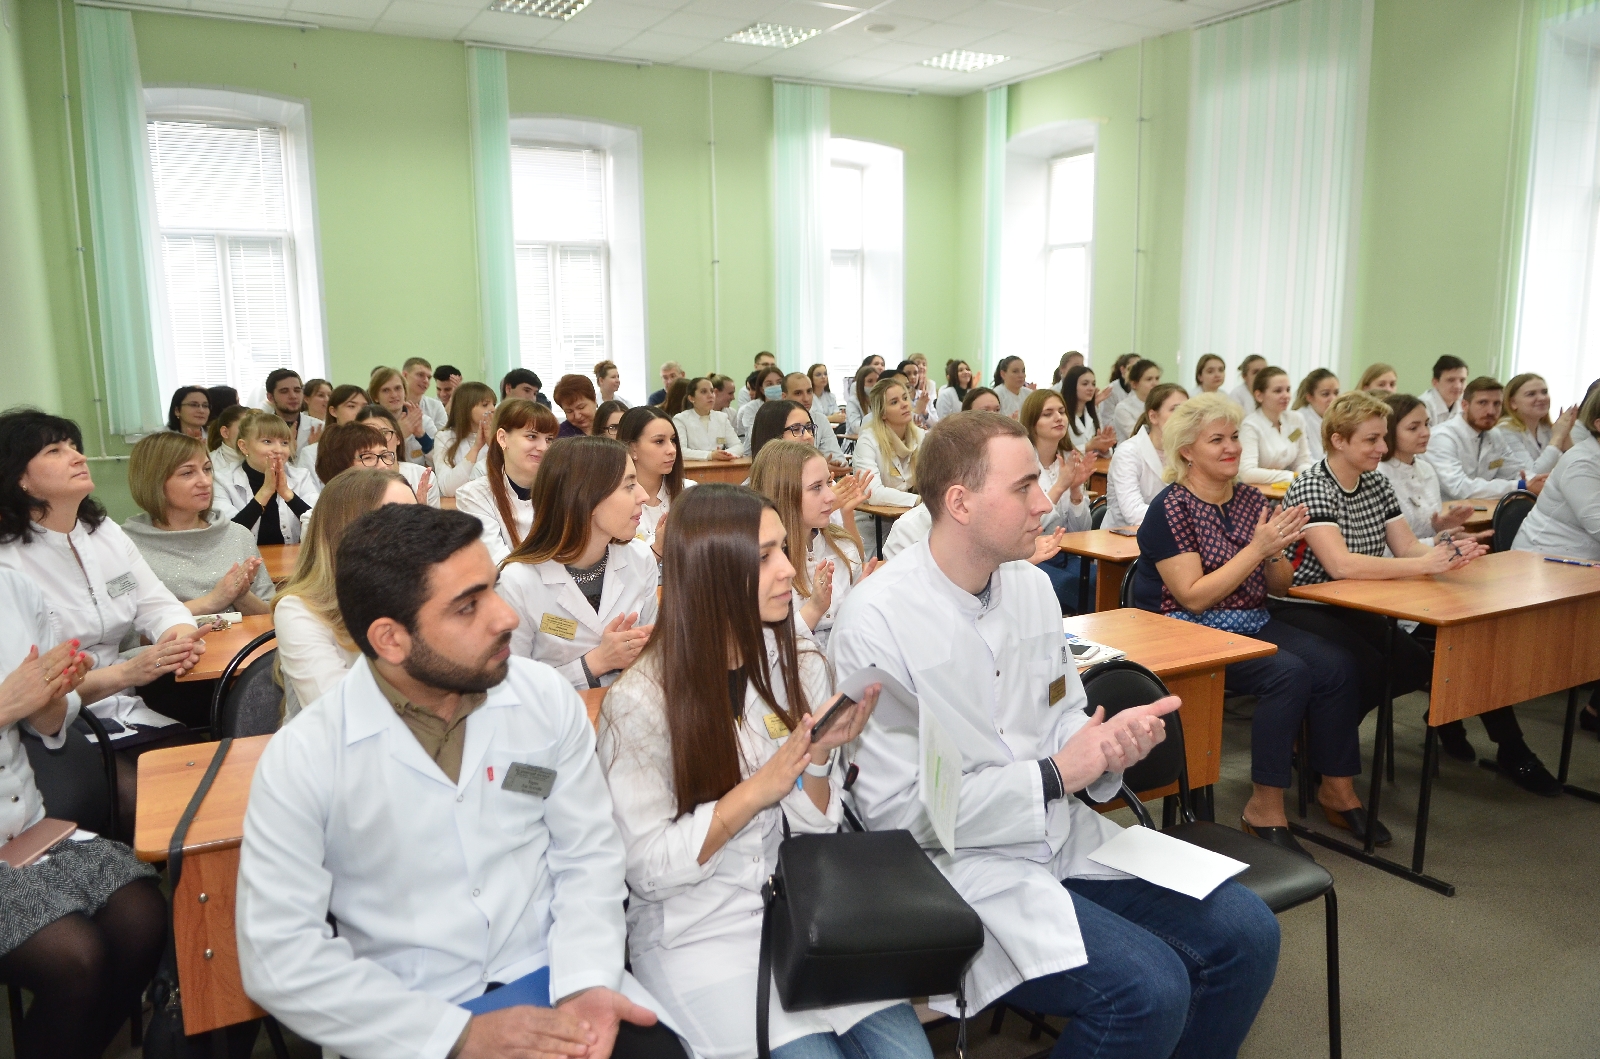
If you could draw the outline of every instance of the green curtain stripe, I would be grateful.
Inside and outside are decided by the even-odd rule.
[[[1003,86],[987,90],[984,142],[984,196],[983,353],[985,363],[981,375],[987,384],[998,357],[1002,291],[1005,179],[1005,154],[1008,137],[1008,117],[1009,87]]]
[[[157,337],[166,331],[160,315],[163,286],[160,282],[159,234],[156,224],[142,93],[131,14],[126,10],[80,7],[75,9],[91,233],[93,240],[101,358],[104,364],[108,421],[113,433],[128,435],[157,431],[165,427],[165,394],[171,386],[170,351]]]
[[[494,386],[507,372],[521,365],[517,300],[511,182],[509,110],[505,51],[470,46],[467,50],[469,102],[475,197],[483,358],[486,378]]]
[[[773,82],[774,147],[773,208],[775,270],[776,357],[786,371],[802,371],[810,364],[824,360],[826,293],[828,259],[820,200],[825,186],[830,128],[830,97],[828,88]]]

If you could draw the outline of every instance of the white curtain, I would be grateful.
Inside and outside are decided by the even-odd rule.
[[[828,142],[830,132],[829,89],[774,81],[773,88],[774,126],[774,218],[776,322],[776,357],[786,371],[803,371],[810,364],[824,360],[824,344],[828,258],[821,201],[829,164]]]
[[[984,150],[984,222],[983,353],[985,364],[977,374],[986,386],[993,367],[1000,357],[1002,306],[1002,275],[1003,261],[1009,90],[1006,85],[987,90]]]
[[[1513,355],[1513,373],[1536,372],[1546,379],[1557,404],[1574,404],[1600,371],[1600,269],[1597,265],[1597,225],[1600,215],[1600,59],[1600,12],[1593,3],[1545,2],[1540,18],[1531,161]]]
[[[467,51],[470,123],[474,178],[483,354],[487,378],[492,386],[513,368],[521,366],[511,186],[511,148],[505,51],[470,46]]]
[[[1232,366],[1254,353],[1285,369],[1295,382],[1314,367],[1328,367],[1346,377],[1351,336],[1349,286],[1355,258],[1371,41],[1372,0],[1299,0],[1193,32],[1182,308],[1182,367],[1176,375],[1187,378],[1199,356],[1216,352]]]

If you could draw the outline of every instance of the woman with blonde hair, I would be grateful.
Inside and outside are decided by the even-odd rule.
[[[1390,365],[1383,363],[1374,363],[1366,368],[1360,377],[1356,390],[1360,392],[1376,392],[1380,398],[1383,394],[1396,392],[1398,388],[1398,376],[1396,370]]]
[[[390,367],[379,367],[372,372],[367,389],[367,395],[371,404],[380,406],[389,411],[399,425],[405,443],[399,457],[406,462],[424,464],[435,443],[435,436],[441,424],[437,424],[422,411],[420,405],[409,400],[406,379],[400,370]]]
[[[300,709],[332,690],[361,655],[345,626],[338,607],[335,583],[335,557],[345,529],[364,514],[388,503],[417,503],[407,480],[392,469],[356,469],[345,470],[329,482],[310,522],[294,573],[273,603],[272,612],[276,637],[278,677],[285,694],[285,718],[292,718]]]
[[[462,382],[453,393],[448,426],[438,432],[431,455],[436,479],[442,496],[453,497],[462,485],[487,473],[487,456],[496,406],[494,391],[483,382]]]
[[[293,464],[293,435],[285,422],[274,413],[257,411],[246,416],[240,424],[236,445],[244,459],[239,463],[214,468],[214,506],[221,517],[228,518],[249,530],[259,545],[299,543],[301,516],[314,504],[319,488],[312,472]]]
[[[1562,454],[1572,447],[1578,410],[1576,406],[1563,410],[1552,423],[1551,414],[1552,403],[1547,382],[1535,373],[1522,373],[1511,379],[1504,389],[1504,413],[1495,429],[1518,456],[1526,459],[1525,472],[1529,477],[1553,471]]]
[[[750,487],[771,500],[786,531],[785,551],[795,571],[793,589],[800,600],[799,615],[824,651],[837,611],[851,588],[876,567],[877,559],[865,564],[852,514],[863,498],[861,491],[848,487],[843,492],[831,484],[831,472],[826,459],[812,444],[779,439],[766,444],[753,462]]]
[[[1314,461],[1322,458],[1324,454],[1322,439],[1322,420],[1332,402],[1340,395],[1340,383],[1335,373],[1325,368],[1316,368],[1307,374],[1299,384],[1291,408],[1299,414],[1303,420],[1307,447]]]
[[[552,410],[534,401],[512,398],[501,403],[495,415],[485,465],[485,475],[457,488],[457,509],[474,515],[484,526],[483,540],[496,564],[521,545],[534,520],[531,493],[541,460],[560,430]]]
[[[873,479],[867,500],[869,504],[909,507],[921,502],[915,490],[915,458],[924,433],[914,422],[914,412],[908,387],[899,377],[881,379],[873,388],[868,399],[870,419],[862,429],[852,456],[852,466],[856,472],[871,471]],[[866,551],[875,552],[878,543],[873,518],[857,512],[857,526]]]

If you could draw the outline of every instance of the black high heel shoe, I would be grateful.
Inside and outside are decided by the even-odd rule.
[[[1298,842],[1288,827],[1262,826],[1252,825],[1241,816],[1241,829],[1246,833],[1252,835],[1281,848],[1310,859],[1314,859]]]
[[[1347,810],[1333,810],[1323,804],[1322,808],[1329,823],[1336,828],[1350,831],[1360,841],[1365,842],[1369,825],[1374,828],[1374,846],[1389,846],[1393,837],[1381,821],[1371,822],[1365,808],[1360,806]]]

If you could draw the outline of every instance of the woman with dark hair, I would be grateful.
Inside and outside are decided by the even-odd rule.
[[[764,404],[755,417],[750,434],[750,454],[753,460],[768,442],[781,439],[806,443],[815,447],[816,441],[816,431],[815,422],[805,408],[795,401],[783,400]]]
[[[616,439],[621,418],[631,406],[620,400],[605,401],[596,409],[595,417],[594,436]]]
[[[578,689],[606,687],[634,661],[650,636],[657,608],[658,558],[638,536],[644,496],[625,446],[606,438],[571,438],[553,443],[542,461],[533,488],[534,521],[526,539],[504,560],[496,590],[522,619],[511,638],[511,653],[550,665]]]
[[[237,391],[234,387],[223,385],[206,388],[210,413],[213,420],[222,412],[229,408],[240,405]]]
[[[1114,429],[1117,442],[1121,443],[1134,433],[1134,425],[1144,412],[1144,403],[1151,389],[1161,381],[1163,371],[1156,362],[1146,359],[1139,359],[1126,369],[1126,384],[1129,389],[1128,396],[1119,401],[1109,421]]]
[[[243,455],[237,447],[238,432],[244,418],[253,413],[252,409],[236,404],[213,416],[207,431],[207,446],[211,453],[214,465],[214,472],[220,473],[225,466],[235,465],[243,460]],[[305,447],[302,453],[314,450],[315,445]]]
[[[34,994],[26,1016],[12,1024],[17,1059],[100,1059],[153,975],[162,950],[167,912],[152,867],[139,862],[125,845],[94,835],[86,841],[62,841],[47,856],[27,865],[0,869],[0,982]],[[47,812],[18,731],[39,737],[50,750],[62,749],[79,710],[74,692],[93,661],[71,639],[60,641],[39,588],[15,570],[0,570],[0,805],[0,843],[43,823]]]
[[[669,416],[676,416],[687,408],[695,386],[701,379],[680,378],[675,380],[668,388],[667,393],[662,406]]]
[[[341,473],[354,467],[389,470],[395,470],[398,463],[393,444],[375,425],[386,423],[380,415],[363,422],[330,427],[324,435],[319,454],[317,477],[326,485]]]
[[[351,384],[344,384],[335,388],[329,399],[328,411],[330,417],[329,424],[354,422],[356,416],[370,401],[364,388]]]
[[[1246,414],[1255,407],[1252,392],[1256,374],[1267,365],[1266,359],[1258,354],[1252,354],[1245,357],[1240,363],[1237,369],[1242,382],[1227,394]]]
[[[661,408],[649,406],[629,409],[619,424],[617,441],[627,446],[634,463],[638,484],[646,493],[639,532],[645,543],[655,546],[658,527],[683,490],[696,484],[683,478],[683,454],[674,422]]]
[[[672,411],[673,399],[670,392],[666,410],[673,418],[686,460],[730,460],[744,456],[745,446],[727,413],[715,409],[716,387],[710,378],[696,378],[689,380],[677,380],[684,383],[689,403],[676,412]]]
[[[1069,427],[1069,438],[1075,448],[1110,456],[1116,442],[1114,430],[1108,423],[1102,424],[1097,400],[1096,377],[1092,369],[1083,364],[1069,369],[1063,379],[1060,391],[1065,404]]]
[[[597,404],[594,386],[587,375],[569,374],[559,378],[552,394],[555,404],[562,409],[564,420],[558,431],[558,437],[588,436],[592,432],[594,414]]]
[[[846,401],[846,435],[859,435],[863,420],[869,412],[869,393],[879,380],[881,375],[881,367],[875,367],[870,364],[864,364],[856,371],[851,389]]]
[[[1128,353],[1120,356],[1114,361],[1110,379],[1106,387],[1101,390],[1096,398],[1100,420],[1108,425],[1112,420],[1116,406],[1131,393],[1131,386],[1125,378],[1126,371],[1130,365],[1141,359],[1137,353]]]
[[[1292,408],[1299,413],[1304,421],[1307,445],[1314,461],[1322,458],[1324,454],[1322,439],[1322,418],[1332,403],[1340,394],[1340,384],[1336,374],[1325,368],[1316,368],[1307,374],[1298,386]]]
[[[835,702],[828,665],[813,643],[797,636],[790,606],[795,570],[785,552],[785,527],[771,501],[746,488],[710,483],[680,501],[666,548],[662,611],[647,648],[607,693],[598,727],[598,750],[623,838],[630,897],[628,919],[631,968],[703,1059],[743,1059],[757,1052],[754,1005],[761,931],[761,884],[772,871],[783,832],[832,833],[842,821],[842,776],[837,750],[858,737],[877,701],[876,686],[813,742],[812,726]],[[842,1054],[864,1059],[931,1059],[931,1052],[909,1003],[895,1000],[790,1012],[772,1003],[769,1032],[773,1059]]]
[[[753,391],[757,396],[739,407],[733,419],[735,427],[740,437],[748,444],[754,418],[762,406],[766,403],[782,399],[785,375],[781,370],[773,367],[760,369],[751,376],[755,383]]]
[[[1240,427],[1242,450],[1239,467],[1240,482],[1258,485],[1289,482],[1315,462],[1308,447],[1307,426],[1301,415],[1290,408],[1291,388],[1287,372],[1275,366],[1267,366],[1257,372],[1252,388],[1254,410],[1247,413]]]
[[[957,411],[983,411],[999,413],[1000,407],[1000,400],[994,390],[988,387],[974,387],[967,391]]]
[[[1061,356],[1056,367],[1053,372],[1051,382],[1052,387],[1058,387],[1066,373],[1074,367],[1083,365],[1085,361],[1083,354],[1078,351],[1068,351]]]
[[[460,487],[456,494],[457,509],[474,515],[484,526],[483,540],[497,564],[520,545],[533,524],[532,489],[541,460],[560,430],[554,415],[546,406],[526,399],[509,399],[498,405],[486,463],[486,474]]]
[[[814,397],[814,405],[830,423],[837,424],[844,421],[844,406],[831,390],[829,373],[827,365],[819,362],[811,365],[806,373],[811,383]]]
[[[493,390],[483,382],[462,382],[453,393],[447,426],[437,433],[431,458],[441,495],[453,497],[461,486],[486,473],[487,452],[496,404]]]
[[[303,389],[303,409],[305,414],[326,424],[328,419],[328,409],[333,389],[331,382],[325,379],[317,378],[305,382]]]
[[[51,627],[61,639],[76,639],[96,664],[77,689],[81,702],[107,723],[119,751],[187,735],[182,726],[158,709],[171,707],[165,699],[147,701],[139,689],[193,668],[206,648],[192,613],[159,579],[125,533],[91,496],[94,486],[75,422],[27,408],[0,414],[0,566],[28,576],[43,592]],[[132,814],[136,794],[133,759],[119,755],[119,790],[124,815]],[[154,645],[121,659],[122,642],[142,636]],[[204,717],[185,718],[204,725]]]
[[[940,390],[935,403],[936,411],[941,418],[953,415],[962,410],[962,404],[974,381],[974,375],[966,361],[953,359],[946,362],[945,371],[946,385]]]
[[[398,369],[384,366],[375,369],[370,378],[366,393],[370,403],[387,409],[399,427],[405,443],[399,458],[404,462],[425,464],[434,444],[434,438],[440,425],[433,422],[421,409],[419,404],[409,400],[406,379]]]
[[[1001,359],[996,366],[992,385],[1001,403],[1001,413],[1013,419],[1019,419],[1023,402],[1032,391],[1026,384],[1026,365],[1020,356],[1009,356]]]
[[[206,428],[211,419],[209,395],[202,386],[184,386],[175,391],[170,402],[166,427],[168,431],[182,433],[197,439],[206,439]]]
[[[1209,353],[1200,357],[1196,364],[1194,375],[1196,384],[1200,393],[1220,392],[1226,381],[1226,363],[1223,358],[1213,353]]]
[[[441,506],[441,493],[439,484],[431,469],[420,464],[406,462],[402,455],[401,440],[403,436],[401,425],[392,412],[379,404],[367,404],[357,413],[354,422],[366,424],[376,430],[383,436],[385,443],[395,454],[395,463],[393,469],[404,477],[418,498],[418,502],[437,508]]]

